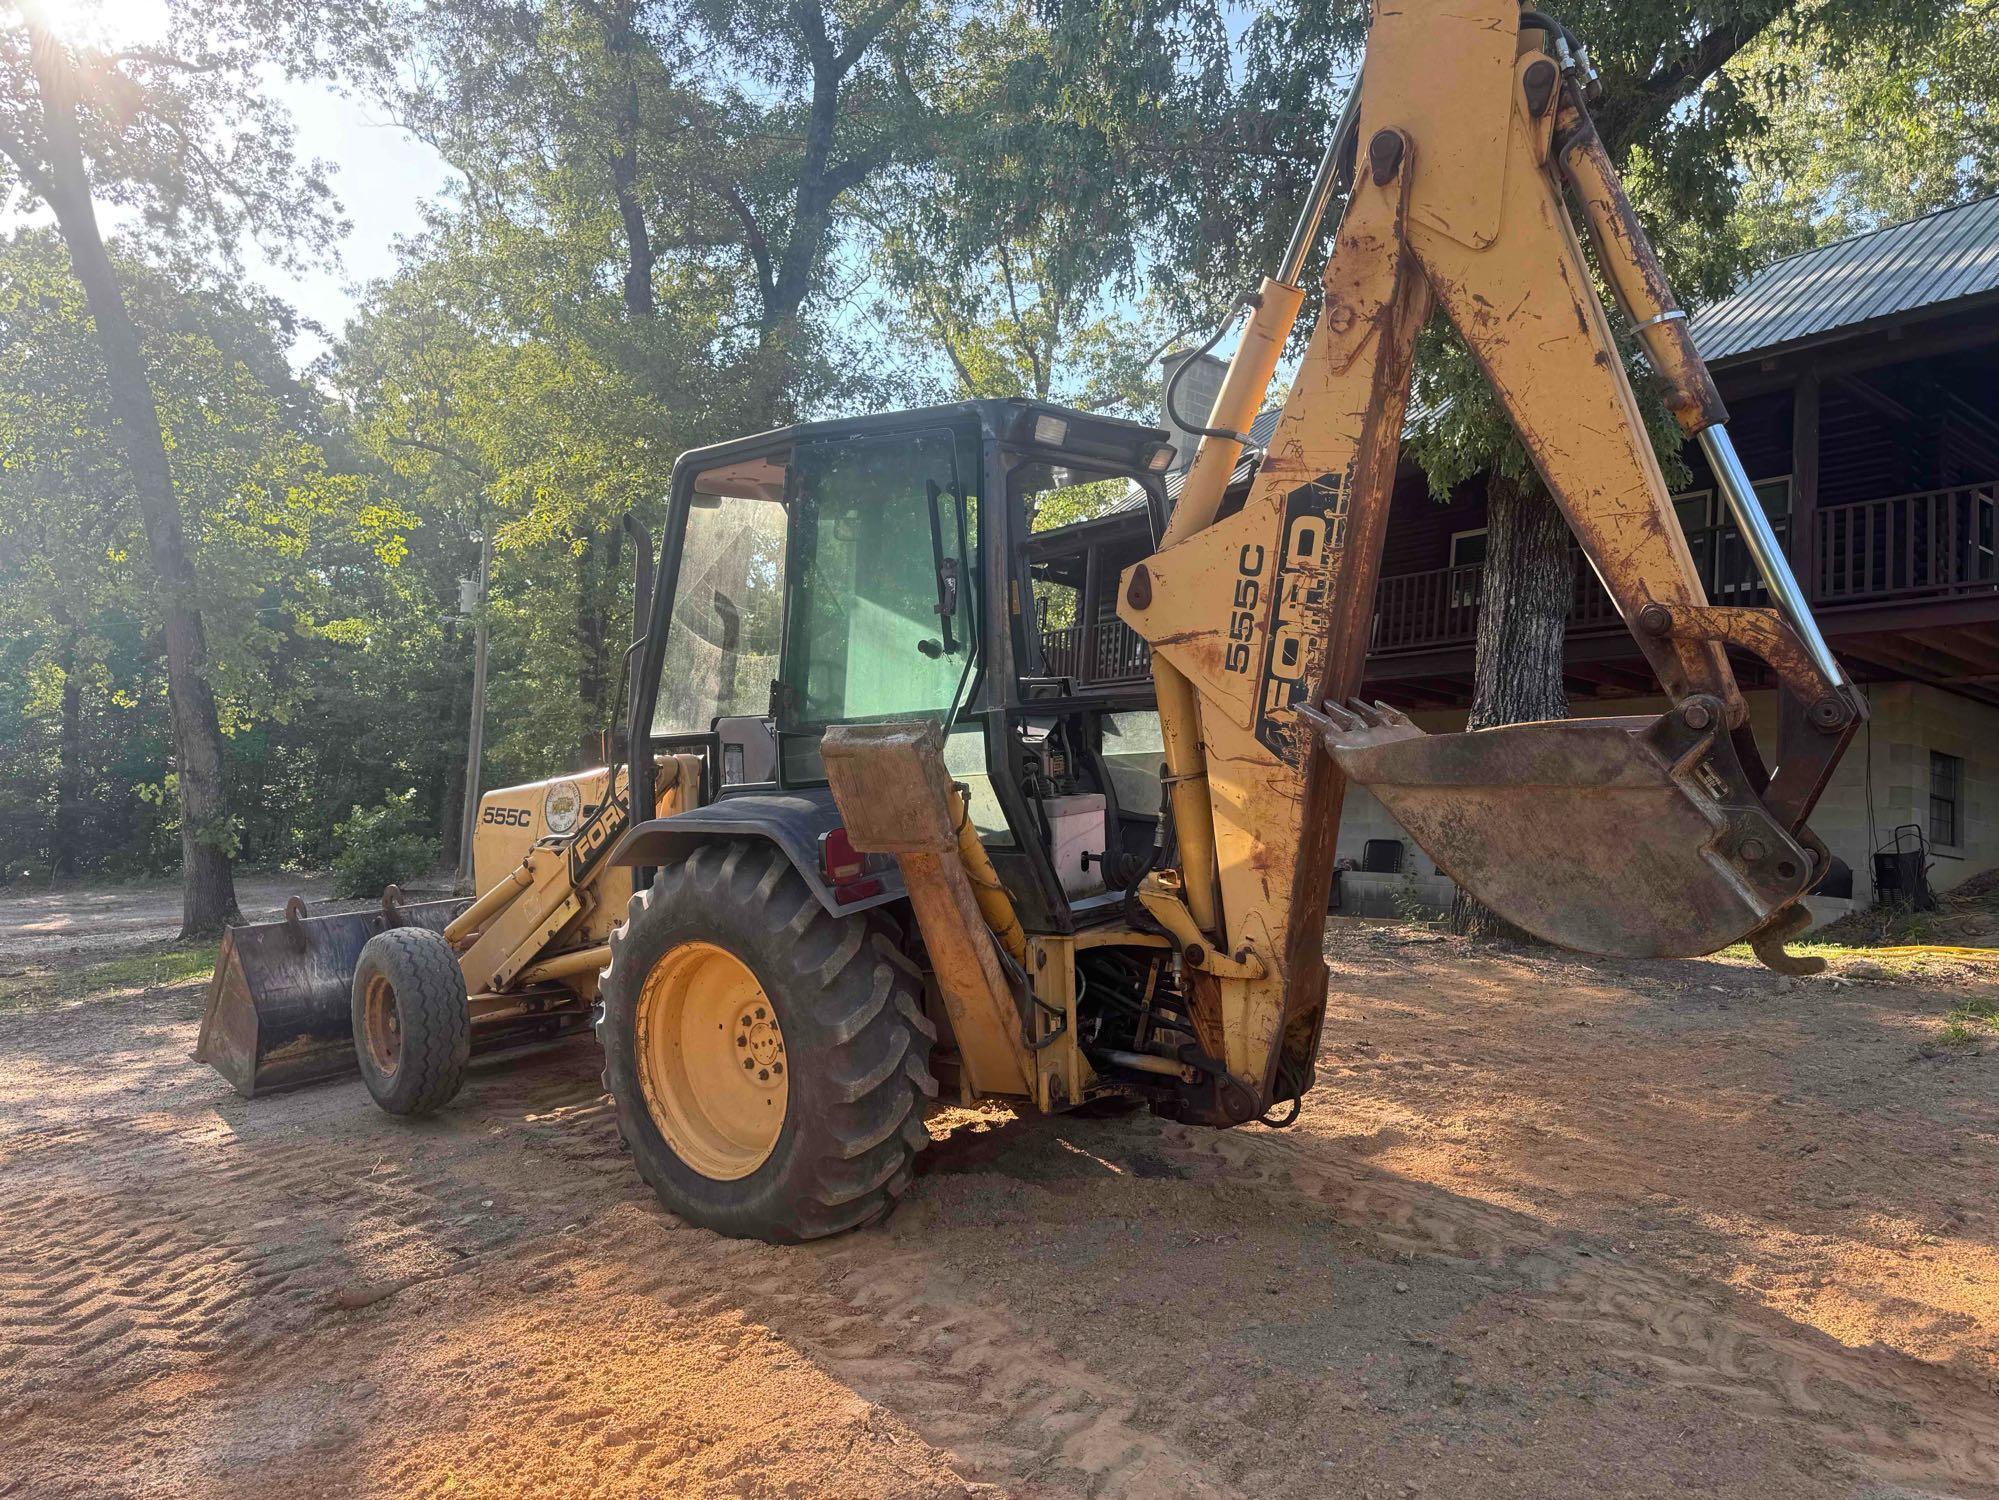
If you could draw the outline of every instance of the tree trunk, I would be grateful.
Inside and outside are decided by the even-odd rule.
[[[634,56],[637,46],[634,6],[627,4],[609,9],[603,16],[607,50],[617,61],[622,77],[614,129],[615,144],[609,159],[613,188],[626,240],[627,262],[622,285],[627,314],[636,320],[650,320],[657,310],[652,276],[656,257],[640,196],[638,139],[641,123],[641,102]]]
[[[856,162],[835,166],[832,161],[845,76],[861,55],[836,47],[827,30],[824,0],[795,0],[790,12],[802,31],[811,63],[812,96],[804,118],[801,159],[792,186],[788,237],[774,256],[767,247],[760,258],[761,310],[750,414],[754,421],[774,426],[790,419],[796,381],[803,309],[831,231],[834,205],[844,191],[859,181]]]
[[[623,529],[615,527],[588,534],[578,560],[575,625],[579,649],[578,694],[582,710],[582,731],[577,769],[586,769],[606,763],[611,757],[607,736],[614,723],[613,680],[622,664],[614,644],[619,634],[608,624],[616,615],[623,547]]]
[[[178,776],[183,867],[183,937],[216,932],[226,923],[240,921],[233,881],[222,740],[213,692],[205,674],[206,649],[193,568],[188,555],[164,441],[137,334],[98,226],[79,136],[74,67],[63,45],[44,29],[30,24],[33,66],[42,102],[48,151],[46,193],[89,307],[106,370],[111,409],[143,520],[152,566],[159,585],[167,664],[170,713]]]
[[[1482,574],[1470,729],[1568,717],[1568,702],[1562,681],[1566,624],[1574,593],[1574,564],[1568,524],[1553,499],[1538,480],[1524,487],[1493,471],[1487,481],[1488,517],[1487,552]],[[1460,888],[1452,912],[1453,931],[1478,938],[1519,936],[1517,931]]]

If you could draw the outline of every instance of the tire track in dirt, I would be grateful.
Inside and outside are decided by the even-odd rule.
[[[830,1373],[948,1452],[971,1477],[1053,1493],[1222,1493],[1197,1462],[1139,1422],[1141,1398],[1023,1333],[923,1249],[871,1234],[782,1251],[689,1229],[658,1210],[632,1177],[607,1105],[581,1077],[496,1080],[449,1123],[454,1152],[418,1150],[410,1162],[386,1160],[378,1122],[310,1134],[220,1122],[213,1116],[150,1116],[50,1131],[0,1181],[0,1359],[12,1393],[0,1418],[18,1418],[143,1377],[226,1364],[246,1374],[302,1357],[329,1320],[343,1316],[333,1298],[367,1279],[404,1239],[428,1253],[417,1273],[473,1273],[540,1289],[567,1282],[586,1302],[627,1295],[711,1319],[732,1312],[768,1326]],[[562,1427],[561,1441],[608,1442],[590,1414],[558,1409],[546,1391],[506,1388],[493,1393],[512,1421]],[[499,1194],[524,1203],[523,1215],[482,1211]],[[355,1239],[368,1240],[369,1260],[356,1259]],[[436,1265],[440,1246],[460,1263]]]
[[[1341,1155],[1337,1143],[1313,1136],[1314,1156],[1293,1140],[1260,1133],[1197,1131],[1170,1125],[1161,1132],[1164,1152],[1194,1174],[1281,1195],[1301,1194],[1317,1200],[1392,1253],[1510,1269],[1524,1277],[1539,1317],[1585,1331],[1612,1357],[1674,1388],[1697,1392],[1759,1417],[1801,1424],[1829,1449],[1851,1455],[1885,1480],[1932,1485],[1942,1481],[1999,1492],[1999,1402],[1945,1371],[1879,1348],[1853,1348],[1617,1254],[1610,1247],[1554,1238],[1531,1218],[1460,1197]]]
[[[437,1150],[436,1130],[388,1142],[368,1115],[321,1132],[196,1116],[155,1115],[11,1134],[0,1172],[0,1369],[8,1377],[0,1417],[16,1416],[52,1399],[227,1355],[248,1359],[317,1324],[348,1294],[366,1298],[378,1283],[448,1274],[529,1234],[603,1207],[608,1173],[577,1168],[622,1166],[607,1108],[582,1078],[508,1080],[451,1121],[448,1134],[458,1151]],[[553,1160],[545,1170],[520,1162],[521,1147]],[[611,1196],[631,1192],[621,1175]]]
[[[947,1453],[968,1478],[1045,1493],[1214,1496],[1228,1492],[1196,1459],[1151,1429],[1139,1417],[1151,1400],[1074,1362],[1020,1328],[919,1246],[899,1244],[870,1231],[811,1246],[779,1248],[719,1237],[681,1224],[649,1204],[619,1206],[584,1228],[595,1252],[585,1265],[561,1242],[525,1254],[524,1276],[565,1278],[588,1304],[634,1295],[689,1315],[711,1317],[734,1312],[775,1332],[789,1345]]]
[[[0,1420],[167,1369],[264,1367],[301,1356],[330,1319],[379,1316],[336,1309],[334,1294],[392,1270],[421,1277],[464,1270],[514,1286],[565,1283],[583,1299],[625,1295],[714,1320],[739,1311],[952,1454],[969,1476],[1038,1493],[1202,1493],[1228,1490],[1212,1465],[1161,1434],[1188,1428],[1201,1387],[1143,1394],[1068,1356],[1008,1315],[1007,1298],[968,1280],[917,1240],[870,1234],[790,1251],[718,1239],[659,1213],[631,1176],[611,1116],[577,1055],[557,1066],[486,1077],[435,1127],[383,1126],[363,1097],[301,1128],[294,1115],[235,1106],[11,1133],[0,1151],[0,1373],[9,1391]],[[1125,1144],[1159,1153],[1187,1173],[1161,1192],[1247,1189],[1290,1204],[1310,1198],[1383,1252],[1472,1265],[1523,1288],[1539,1319],[1576,1329],[1609,1358],[1652,1379],[1809,1432],[1815,1442],[1902,1483],[1999,1489],[1999,1416],[1990,1400],[1945,1372],[1878,1350],[1853,1350],[1595,1246],[1554,1235],[1532,1218],[1392,1175],[1324,1137],[1211,1132],[1133,1121]],[[582,1416],[529,1389],[494,1395],[522,1422],[617,1446]]]

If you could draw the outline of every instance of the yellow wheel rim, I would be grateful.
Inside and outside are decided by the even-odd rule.
[[[713,1180],[737,1180],[754,1172],[770,1155],[782,1127],[788,1100],[789,1062],[776,1013],[751,970],[738,957],[710,943],[692,942],[673,948],[652,969],[639,996],[636,1024],[638,1070],[650,1117],[675,1153],[693,1170]]]
[[[368,979],[363,992],[363,1034],[367,1048],[378,1072],[384,1078],[393,1077],[399,1066],[402,1041],[400,1012],[392,986],[385,976],[374,974]]]

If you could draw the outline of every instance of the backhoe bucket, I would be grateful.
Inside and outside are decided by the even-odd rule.
[[[309,918],[303,901],[294,896],[280,921],[232,927],[224,933],[194,1056],[216,1068],[246,1098],[356,1071],[351,1016],[350,983],[364,945],[388,925],[421,926],[438,932],[469,903],[455,899],[404,905],[385,899],[383,909]]]
[[[1750,937],[1798,899],[1812,879],[1814,860],[1769,814],[1744,775],[1716,698],[1695,695],[1668,714],[1537,723],[1429,736],[1391,708],[1356,704],[1307,712],[1343,773],[1368,789],[1445,873],[1504,919],[1546,941],[1583,952],[1622,957],[1701,956]],[[1789,931],[1798,913],[1789,913],[1771,929]]]

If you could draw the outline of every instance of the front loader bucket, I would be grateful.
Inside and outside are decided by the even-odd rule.
[[[383,909],[320,917],[307,917],[304,903],[295,896],[280,921],[232,927],[224,933],[194,1056],[216,1068],[244,1098],[344,1074],[356,1070],[350,1014],[352,976],[366,941],[392,923],[441,931],[468,903],[457,898],[405,906],[386,900]]]
[[[1547,941],[1582,952],[1625,957],[1698,957],[1749,937],[1798,899],[1813,877],[1814,858],[1768,813],[1743,773],[1716,699],[1695,695],[1669,714],[1538,723],[1429,736],[1391,708],[1355,704],[1308,713],[1344,774],[1369,789],[1444,872],[1502,918]],[[1788,931],[1795,913],[1775,926]]]

